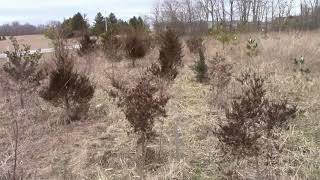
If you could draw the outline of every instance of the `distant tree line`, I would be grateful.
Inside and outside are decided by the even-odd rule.
[[[148,28],[150,28],[146,21],[141,18],[143,17],[138,17],[134,16],[127,21],[125,21],[116,17],[114,13],[110,13],[108,17],[104,17],[99,11],[96,16],[94,21],[94,25],[92,26],[90,30],[93,34],[98,36],[106,32],[107,28],[110,32],[124,33],[122,32],[127,31],[131,28],[135,29],[139,29],[147,31],[151,29]],[[107,21],[107,26],[106,24]]]
[[[319,0],[303,0],[299,1],[291,0],[161,0],[154,6],[152,19],[154,31],[162,31],[168,26],[173,27],[180,32],[190,34],[207,33],[210,29],[214,30],[222,27],[225,30],[236,31],[255,31],[259,30],[272,31],[280,31],[293,29],[298,30],[310,30],[320,28],[320,7]],[[148,29],[150,28],[141,17],[134,17],[127,21],[116,18],[115,14],[111,13],[108,17],[104,17],[100,12],[95,16],[93,26],[90,25],[86,15],[78,12],[74,16],[64,20],[60,25],[64,27],[65,33],[67,37],[79,36],[84,33],[89,33],[95,35],[100,35],[106,31],[106,20],[107,22],[107,27],[115,28],[119,31],[125,30],[129,26],[138,28],[142,27]],[[44,29],[49,30],[52,24],[36,26],[28,24],[19,24],[19,22],[15,22],[0,26],[0,36],[8,36],[34,34],[44,33]]]
[[[0,26],[0,36],[11,36],[24,35],[39,34],[43,33],[44,29],[45,29],[44,25],[35,26],[27,23],[25,24],[21,24],[18,22],[14,22],[10,24],[5,24]]]
[[[227,30],[253,31],[260,30],[282,31],[291,29],[302,30],[310,30],[319,28],[320,24],[320,7],[319,0],[303,0],[299,1],[291,0],[160,0],[153,9],[153,18],[155,30],[161,30],[169,25],[174,26],[185,33],[194,33],[195,31],[206,32],[208,28],[215,29],[222,27]]]
[[[86,17],[86,15],[78,12],[73,16],[67,19],[62,22],[54,21],[47,24],[44,34],[51,39],[55,28],[62,27],[65,38],[79,37],[85,35],[85,34],[90,35],[99,36],[105,33],[116,35],[117,34],[121,34],[130,30],[131,28],[136,29],[142,29],[148,31],[150,26],[140,17],[133,17],[127,21],[117,18],[115,14],[111,13],[106,17],[103,16],[101,12],[98,12],[94,20],[93,25],[90,25],[89,21]],[[108,28],[108,33],[107,31]]]
[[[135,29],[142,28],[148,30],[150,26],[144,21],[142,17],[133,17],[127,21],[117,18],[115,14],[111,12],[106,18],[99,12],[96,16],[94,20],[93,25],[90,25],[89,21],[86,15],[79,12],[70,17],[65,19],[62,22],[58,21],[52,21],[44,25],[39,25],[37,26],[26,23],[27,24],[21,24],[16,21],[9,24],[0,25],[0,36],[16,36],[21,35],[44,34],[48,37],[52,39],[53,34],[55,28],[60,27],[64,28],[64,35],[66,38],[77,37],[83,36],[83,34],[87,34],[94,35],[98,36],[106,32],[106,27],[108,27],[110,31],[117,32],[122,32],[127,30],[132,27]],[[105,25],[107,20],[107,26]]]

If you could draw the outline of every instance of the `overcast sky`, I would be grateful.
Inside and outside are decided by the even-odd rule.
[[[18,21],[23,23],[28,22],[32,24],[42,24],[52,20],[62,20],[71,16],[77,12],[79,12],[87,14],[90,20],[91,24],[98,11],[104,14],[112,12],[116,14],[116,16],[125,20],[133,16],[146,15],[150,14],[152,7],[154,3],[154,0],[0,0],[0,24],[2,24],[14,21]]]

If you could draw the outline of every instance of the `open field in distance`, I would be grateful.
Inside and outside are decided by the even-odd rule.
[[[51,41],[48,39],[43,35],[25,35],[23,36],[15,36],[20,44],[26,44],[31,45],[31,49],[33,50],[41,48],[51,48],[53,47]],[[6,38],[8,39],[4,41],[0,41],[0,52],[6,51],[9,49],[7,48],[12,49],[11,43],[9,39],[9,37]]]

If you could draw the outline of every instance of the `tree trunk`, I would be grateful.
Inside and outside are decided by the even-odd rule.
[[[232,0],[230,0],[230,31],[234,30],[233,29],[233,13],[234,13],[233,9],[233,5],[234,1]]]
[[[15,140],[14,155],[14,159],[13,174],[13,180],[16,180],[17,179],[16,175],[17,163],[17,159],[18,143],[18,133],[19,135],[18,127],[18,123],[16,119],[15,122],[15,129],[14,127],[15,131],[14,136]],[[13,116],[13,113],[12,114]]]
[[[19,87],[20,85],[19,90],[19,95],[21,108],[24,109],[25,108],[24,97],[24,91],[23,93],[24,90],[21,83],[20,83]]]
[[[144,165],[145,167],[146,157],[146,132],[142,132],[140,137],[137,143],[138,148],[137,152],[138,154],[137,163],[138,167],[139,175],[140,176],[142,180],[145,180]],[[139,151],[141,151],[141,153],[139,156]]]

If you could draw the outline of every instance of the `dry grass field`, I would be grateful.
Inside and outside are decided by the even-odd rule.
[[[48,39],[43,35],[26,35],[24,36],[16,36],[17,39],[20,44],[26,44],[31,45],[31,49],[36,49],[51,48],[52,46],[51,41]],[[9,38],[6,38],[8,39],[4,41],[0,41],[0,52],[6,51],[9,49],[7,48],[12,49],[11,44]]]
[[[111,86],[108,76],[111,72],[112,64],[99,51],[77,59],[78,70],[88,73],[96,86],[96,91],[91,102],[88,120],[76,122],[66,125],[59,124],[59,120],[62,109],[56,108],[52,106],[39,97],[37,91],[30,92],[27,96],[26,110],[12,107],[19,107],[17,95],[0,87],[0,174],[4,174],[12,169],[13,157],[13,150],[14,146],[12,124],[12,119],[17,118],[19,125],[18,171],[23,173],[26,179],[92,179],[96,180],[141,179],[138,175],[136,161],[136,135],[130,131],[130,125],[107,91]],[[218,53],[225,57],[227,62],[233,65],[231,82],[225,90],[220,99],[226,99],[238,91],[239,87],[235,80],[242,72],[250,70],[267,77],[266,85],[268,97],[275,100],[287,98],[291,104],[295,104],[300,111],[299,115],[289,123],[290,128],[279,135],[283,151],[277,165],[271,168],[270,172],[277,172],[278,179],[320,179],[320,46],[320,32],[291,32],[289,33],[250,34],[239,34],[237,39],[229,44],[223,49],[221,43],[210,37],[205,37],[206,58],[210,59]],[[190,67],[198,56],[190,53],[188,49],[184,44],[183,55],[183,61],[184,65],[174,83],[170,87],[169,93],[171,98],[166,108],[168,112],[166,118],[162,118],[156,121],[155,129],[160,136],[148,146],[156,152],[161,151],[161,155],[154,159],[152,164],[147,166],[146,179],[154,180],[221,179],[221,174],[217,165],[219,158],[218,141],[212,132],[218,121],[224,118],[224,111],[216,106],[218,100],[213,95],[210,83],[202,84],[196,81],[194,73]],[[157,60],[159,53],[157,47],[145,57],[137,62],[137,66],[132,68],[129,61],[125,60],[113,64],[117,77],[127,82],[134,82],[148,65]],[[31,44],[33,48],[42,48],[49,47],[49,41],[42,36],[25,36],[17,39],[24,43]],[[246,161],[240,161],[238,175],[244,179],[254,179],[254,166]],[[303,75],[294,71],[294,58],[304,56],[306,66],[312,71],[308,75]],[[257,40],[259,53],[256,57],[250,58],[246,55],[246,44],[249,37]],[[6,50],[7,42],[0,42],[0,50]],[[0,76],[6,76],[1,67]],[[12,99],[16,104],[9,103],[8,98]],[[46,57],[42,61],[49,62],[50,58]]]

